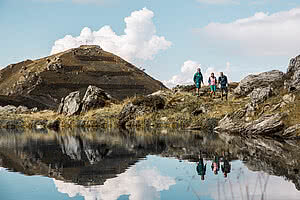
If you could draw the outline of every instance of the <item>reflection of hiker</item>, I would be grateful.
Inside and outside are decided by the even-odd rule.
[[[213,94],[215,98],[216,87],[217,81],[217,80],[215,76],[214,77],[214,73],[211,73],[211,75],[208,80],[209,85],[211,90],[211,92],[210,96],[212,97]]]
[[[227,158],[225,156],[224,158],[222,166],[221,164],[221,169],[223,173],[225,178],[227,178],[227,174],[230,173],[231,169],[231,166]]]
[[[225,93],[225,97],[227,101],[228,93],[228,82],[227,77],[222,73],[224,72],[220,72],[220,76],[218,80],[218,84],[220,84],[221,88],[221,98],[223,101],[223,93]]]
[[[199,90],[201,87],[201,81],[203,85],[204,84],[203,81],[203,76],[201,72],[201,70],[202,69],[198,68],[196,73],[195,73],[193,78],[194,84],[195,82],[197,96],[199,96]]]
[[[197,165],[196,171],[197,169],[198,175],[202,176],[201,177],[201,180],[203,180],[206,178],[204,177],[206,174],[206,163],[205,165],[202,157],[200,157],[200,159]]]
[[[220,163],[219,156],[215,156],[211,166],[212,170],[214,173],[215,174],[217,175],[220,168]]]

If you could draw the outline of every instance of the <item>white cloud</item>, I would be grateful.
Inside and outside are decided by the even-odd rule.
[[[201,3],[212,4],[239,4],[239,0],[196,0]]]
[[[217,69],[213,67],[202,67],[200,63],[196,61],[188,60],[186,61],[185,61],[181,68],[181,73],[176,75],[172,76],[172,78],[168,80],[162,81],[167,87],[171,88],[177,85],[189,85],[194,84],[193,79],[194,74],[195,74],[198,67],[200,67],[204,78],[204,84],[208,84],[208,79],[212,72],[214,72],[216,77],[220,75],[217,73],[223,71],[225,75],[227,75],[229,79],[231,71],[230,62],[226,62],[226,68],[224,69]]]
[[[143,199],[145,200],[160,199],[160,191],[169,190],[169,187],[177,183],[172,177],[162,176],[156,168],[138,170],[136,166],[133,166],[124,173],[119,175],[118,177],[107,180],[103,185],[87,187],[82,186],[53,179],[54,182],[59,192],[68,194],[70,197],[74,197],[79,194],[85,198],[85,200],[98,200],[102,199],[107,200],[113,200],[117,199],[122,195],[130,195],[129,198],[131,200],[138,200]]]
[[[204,27],[197,30],[202,38],[214,42],[218,46],[225,46],[227,52],[229,50],[243,53],[247,55],[282,55],[282,56],[298,54],[300,50],[299,46],[300,42],[300,8],[295,8],[288,11],[284,11],[271,14],[260,12],[256,13],[255,15],[248,18],[244,18],[228,23],[211,23]]]
[[[125,33],[124,35],[118,35],[114,32],[110,26],[105,26],[101,28],[97,31],[92,31],[90,28],[86,27],[82,30],[80,36],[74,37],[70,35],[66,35],[64,38],[57,40],[52,48],[51,55],[71,48],[75,48],[85,44],[95,45],[99,45],[105,50],[113,53],[127,60],[132,62],[136,60],[152,60],[159,51],[168,49],[172,44],[171,42],[166,40],[165,37],[156,35],[156,28],[152,20],[154,13],[146,8],[144,8],[141,10],[132,12],[130,16],[125,18],[124,20],[126,24]]]

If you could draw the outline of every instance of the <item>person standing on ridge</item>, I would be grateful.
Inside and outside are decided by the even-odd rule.
[[[224,75],[223,72],[220,72],[220,77],[218,79],[218,84],[220,84],[221,92],[221,98],[223,101],[223,97],[225,93],[225,95],[226,101],[228,98],[228,81],[227,76]]]
[[[216,88],[217,80],[215,76],[214,77],[214,73],[211,73],[211,75],[208,80],[208,81],[211,91],[210,95],[212,99],[212,95],[214,95],[215,98]]]
[[[203,78],[203,74],[202,76],[201,70],[202,69],[198,68],[196,73],[194,75],[193,80],[195,84],[196,88],[196,93],[199,98],[200,93],[199,95],[199,92],[201,91],[199,91],[201,87],[201,81],[204,86]]]

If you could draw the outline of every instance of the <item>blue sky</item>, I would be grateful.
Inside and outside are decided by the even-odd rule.
[[[202,72],[207,75],[211,72],[225,71],[230,80],[237,81],[249,73],[256,73],[273,69],[286,70],[290,58],[300,55],[300,0],[294,0],[155,0],[1,0],[0,5],[0,42],[1,46],[0,61],[0,66],[4,67],[9,64],[28,59],[33,59],[49,55],[58,51],[81,44],[85,41],[100,44],[104,49],[112,52],[141,67],[146,69],[146,72],[170,86],[178,83],[185,84],[189,83],[196,68],[201,65]],[[71,35],[68,40],[65,35]],[[127,22],[123,21],[127,17]]]

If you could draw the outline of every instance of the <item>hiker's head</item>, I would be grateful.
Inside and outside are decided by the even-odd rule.
[[[220,72],[220,76],[223,76],[224,75],[223,72]]]
[[[204,175],[201,175],[201,180],[205,180],[205,179]]]
[[[197,68],[197,72],[199,72],[200,74],[201,70],[200,68],[199,68]]]
[[[211,73],[211,77],[214,77],[214,73]]]

